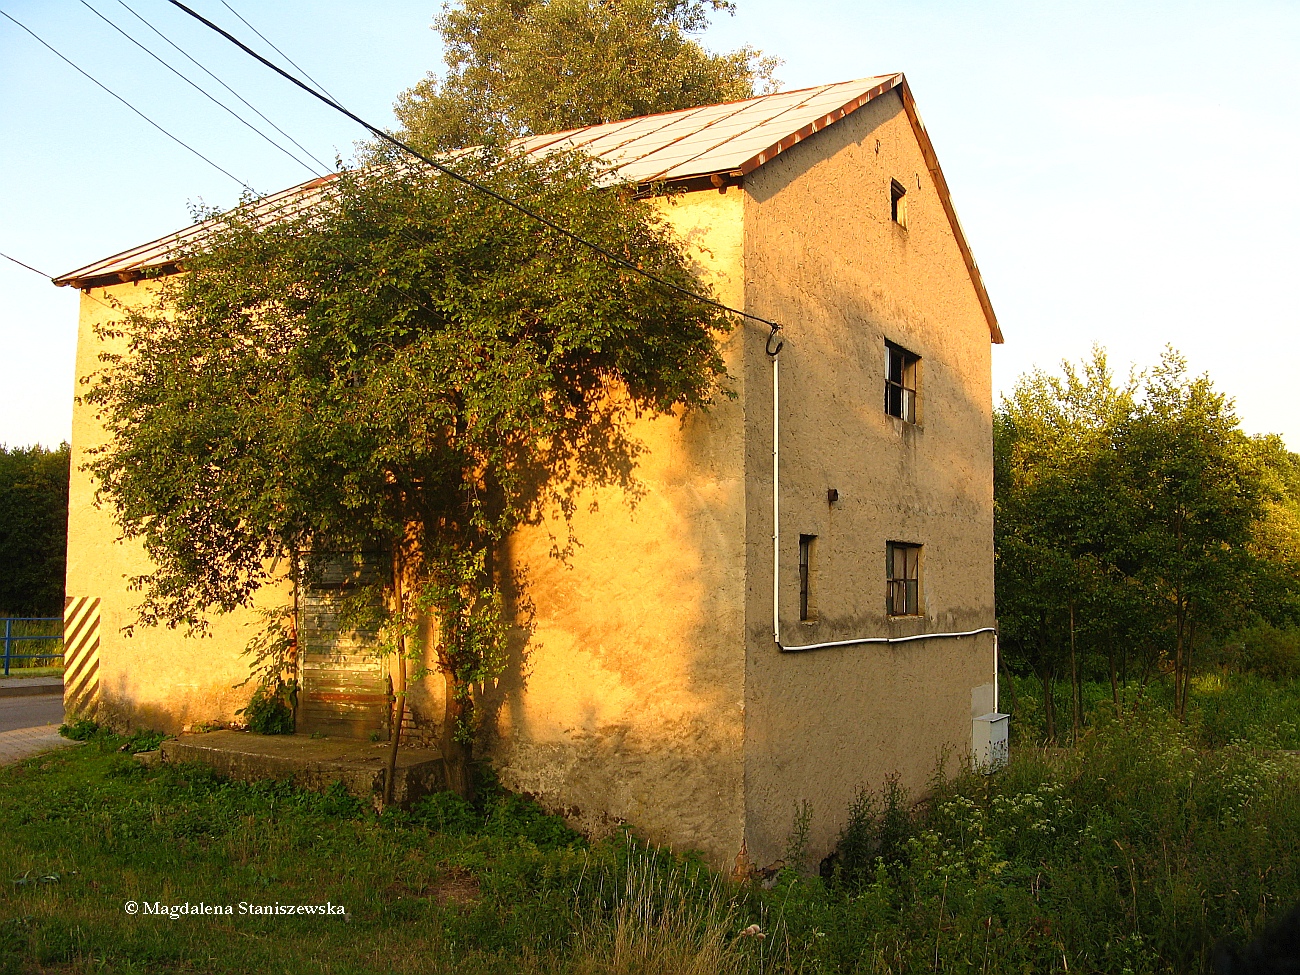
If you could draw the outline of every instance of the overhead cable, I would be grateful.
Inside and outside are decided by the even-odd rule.
[[[48,278],[52,280],[52,277],[37,269],[7,254],[0,252],[0,256],[8,260],[17,265],[44,277]]]
[[[50,51],[83,76],[110,95],[158,131],[220,172],[251,192],[256,192],[246,183],[176,136],[134,106],[129,101],[106,86],[52,46],[32,30],[5,11],[0,10],[0,14],[22,29]]]
[[[322,175],[319,171],[299,158],[200,86],[99,11],[86,0],[81,0],[82,5],[133,44],[191,87],[271,145],[316,176]]]
[[[223,80],[173,41],[153,24],[122,0],[118,0],[119,4],[167,43],[225,89],[310,159],[320,167],[321,173],[332,171],[333,167],[319,159],[308,149],[281,128]]]
[[[309,81],[331,98],[335,97],[327,89],[310,75],[247,20],[225,0],[222,0],[222,4],[261,39],[293,66]]]
[[[282,77],[366,129],[378,138],[411,155],[433,169],[524,214],[536,222],[553,230],[633,273],[673,291],[726,313],[769,326],[774,334],[782,328],[779,323],[729,306],[648,271],[516,201],[422,153],[342,106],[335,99],[303,82],[249,47],[231,34],[178,0],[167,1],[203,24]]]

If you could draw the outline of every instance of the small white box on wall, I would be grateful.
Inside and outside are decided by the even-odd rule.
[[[1002,767],[1007,763],[1009,756],[1008,736],[1009,724],[1009,715],[995,711],[974,718],[972,737],[972,764],[978,770],[990,772]]]

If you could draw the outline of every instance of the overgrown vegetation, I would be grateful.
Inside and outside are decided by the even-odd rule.
[[[1058,971],[1160,973],[1208,971],[1211,950],[1221,939],[1245,939],[1300,898],[1299,759],[1237,743],[1210,750],[1162,708],[1139,705],[1115,721],[1102,709],[1073,750],[1017,748],[1010,766],[991,776],[964,774],[918,805],[893,783],[860,792],[824,878],[783,870],[770,888],[712,875],[695,857],[675,857],[624,837],[591,844],[526,799],[484,782],[473,803],[445,793],[379,817],[339,789],[321,796],[274,783],[239,786],[197,766],[143,766],[128,754],[157,746],[157,736],[117,737],[85,723],[68,730],[87,744],[0,770],[0,861],[9,873],[0,892],[0,971],[209,972],[241,971],[525,973],[547,975]],[[343,904],[348,917],[127,915],[126,901],[153,904]]]
[[[635,417],[703,409],[722,393],[725,371],[715,338],[730,327],[717,310],[681,294],[703,288],[663,222],[631,194],[595,190],[589,164],[557,155],[538,160],[486,151],[456,162],[463,172],[508,198],[527,199],[556,221],[679,289],[633,274],[468,186],[390,158],[363,172],[341,172],[312,207],[268,225],[240,210],[222,215],[211,237],[185,259],[186,273],[164,279],[153,306],[127,311],[99,332],[110,345],[85,397],[111,436],[88,465],[127,538],[140,540],[155,568],[137,581],[141,623],[202,628],[208,616],[251,604],[258,590],[285,578],[316,580],[344,554],[366,553],[372,572],[357,583],[350,624],[376,636],[376,651],[394,653],[395,726],[402,726],[407,659],[431,659],[446,688],[440,747],[454,789],[467,794],[476,717],[474,688],[493,684],[505,665],[508,631],[522,613],[519,586],[497,549],[518,525],[573,511],[581,486],[606,483],[635,491]],[[293,627],[273,615],[264,634],[265,684],[278,691],[292,677]]]
[[[1066,362],[1059,377],[1038,371],[1023,377],[995,415],[995,529],[998,615],[1005,663],[1018,675],[1032,675],[1041,683],[1045,740],[1056,741],[1079,735],[1085,718],[1085,682],[1107,681],[1114,706],[1123,707],[1121,688],[1129,683],[1168,685],[1175,714],[1186,719],[1193,680],[1207,670],[1250,670],[1277,678],[1295,673],[1300,653],[1300,457],[1287,451],[1278,437],[1249,437],[1241,431],[1230,400],[1206,376],[1190,377],[1178,353],[1168,349],[1157,367],[1117,383],[1101,349],[1079,367]],[[1070,686],[1063,710],[1056,707],[1058,680]]]

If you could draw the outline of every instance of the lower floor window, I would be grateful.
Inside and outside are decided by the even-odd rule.
[[[898,542],[887,542],[887,613],[892,616],[912,616],[920,614],[919,593],[919,568],[921,545]]]

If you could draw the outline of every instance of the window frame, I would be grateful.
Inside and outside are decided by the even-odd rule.
[[[799,538],[799,573],[800,589],[799,618],[800,622],[811,623],[817,621],[814,587],[815,577],[816,546],[818,535],[800,533]]]
[[[922,616],[920,595],[922,544],[888,540],[886,544],[886,612],[890,618],[916,618]],[[902,575],[895,574],[898,567],[897,558],[902,555]],[[900,605],[900,595],[902,611],[897,611]]]
[[[908,226],[907,201],[906,203],[907,190],[904,184],[896,179],[891,179],[890,186],[890,205],[891,221],[896,225],[905,230]]]
[[[885,340],[884,410],[886,414],[915,425],[919,418],[919,392],[920,356],[893,342]],[[895,362],[899,365],[895,379]]]

